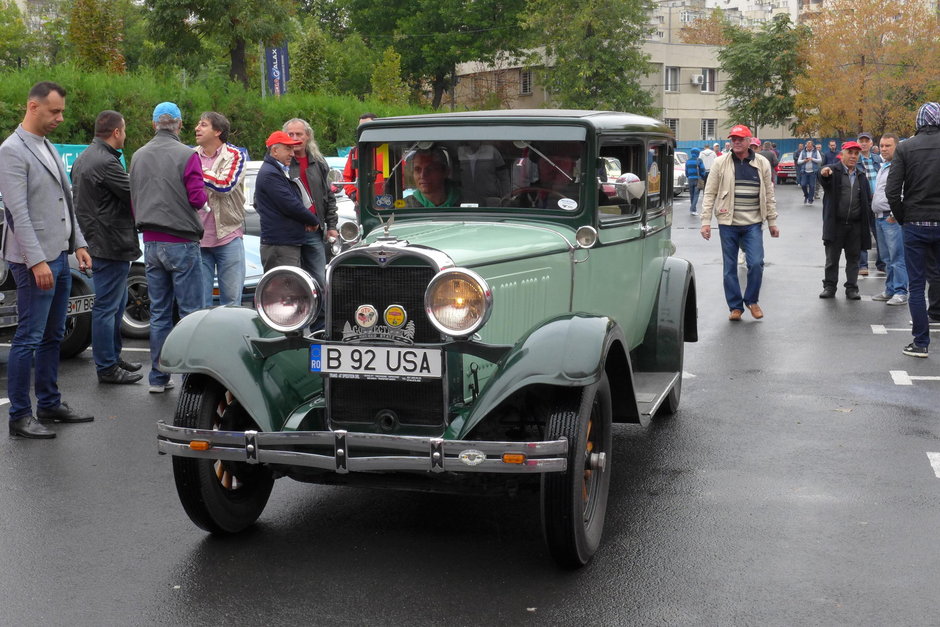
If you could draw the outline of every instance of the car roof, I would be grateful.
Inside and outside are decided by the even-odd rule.
[[[517,121],[530,123],[536,121],[551,123],[577,122],[581,124],[585,123],[599,130],[618,130],[648,132],[665,132],[672,135],[671,130],[661,121],[650,117],[620,112],[565,109],[515,109],[507,110],[471,111],[388,117],[365,123],[361,128],[390,121],[426,122],[490,122],[497,121],[502,122]]]

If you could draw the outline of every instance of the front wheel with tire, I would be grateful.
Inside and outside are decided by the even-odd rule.
[[[272,473],[266,466],[241,462],[173,457],[174,476],[178,494],[185,511],[198,527],[215,534],[228,534],[240,532],[253,524],[261,514],[270,496],[274,480]],[[175,426],[204,429],[244,431],[257,428],[249,416],[228,390],[215,381],[205,377],[190,376],[185,380],[174,419]]]
[[[585,389],[580,398],[575,395],[550,412],[546,426],[546,439],[553,440],[564,437],[568,439],[567,470],[563,473],[547,473],[542,477],[541,502],[543,532],[550,552],[558,564],[566,568],[578,568],[588,563],[600,544],[605,520],[610,480],[612,444],[612,415],[610,386],[605,373],[597,385]]]

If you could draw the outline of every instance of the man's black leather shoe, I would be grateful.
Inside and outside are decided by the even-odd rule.
[[[35,439],[50,439],[56,437],[56,433],[48,429],[40,423],[32,416],[28,416],[17,420],[9,422],[9,432],[11,437],[19,437]]]
[[[124,369],[119,366],[115,366],[110,372],[97,374],[99,383],[122,384],[129,384],[134,383],[142,379],[143,374],[130,372]]]
[[[139,371],[142,367],[142,363],[138,362],[128,362],[122,359],[119,359],[117,365],[119,367],[129,372],[135,372]]]
[[[846,298],[850,300],[861,300],[860,294],[858,289],[848,288],[846,291]]]
[[[830,288],[826,288],[819,294],[819,298],[823,299],[834,298],[835,296],[835,290]]]
[[[57,408],[37,408],[37,416],[39,420],[48,421],[53,421],[59,423],[76,423],[89,422],[94,420],[94,416],[80,414],[72,410],[66,403],[62,402]]]

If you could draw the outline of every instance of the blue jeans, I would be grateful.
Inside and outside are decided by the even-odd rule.
[[[816,174],[803,171],[802,174],[801,186],[804,193],[804,197],[806,201],[813,201],[815,194],[816,178]]]
[[[723,265],[723,282],[726,301],[730,310],[743,310],[745,305],[758,304],[764,263],[762,223],[744,226],[718,225],[722,249]],[[747,284],[743,299],[738,276],[738,265],[737,261],[739,248],[744,250],[747,267]]]
[[[690,206],[690,212],[695,212],[697,207],[697,203],[700,192],[697,185],[697,178],[695,181],[689,180]]]
[[[53,275],[54,287],[47,290],[38,289],[32,271],[24,264],[10,262],[9,266],[17,285],[17,304],[18,324],[11,343],[8,360],[8,393],[10,401],[9,418],[13,421],[32,415],[30,392],[30,383],[35,367],[35,390],[38,408],[51,409],[59,406],[62,398],[57,386],[60,345],[64,337],[66,316],[71,284],[71,276],[66,253],[62,252],[56,259],[48,263]]]
[[[159,370],[159,357],[164,343],[173,326],[173,305],[175,300],[178,306],[180,318],[204,307],[204,287],[199,242],[172,243],[162,242],[145,242],[145,259],[148,290],[151,302],[150,337],[150,348],[152,367],[148,382],[153,385],[164,385],[170,380],[170,375]]]
[[[909,308],[912,319],[912,332],[915,346],[926,347],[930,344],[929,325],[925,295],[925,288],[928,258],[931,253],[935,259],[940,259],[940,226],[933,227],[904,224],[903,229],[904,250],[909,282]]]
[[[326,250],[321,231],[316,231],[307,233],[301,249],[301,268],[313,276],[319,286],[321,302],[324,295],[325,283]],[[324,310],[321,306],[318,316],[311,326],[311,330],[318,330],[324,328]]]
[[[127,279],[131,262],[113,260],[94,257],[92,263],[95,293],[95,297],[92,313],[92,352],[98,374],[109,371],[117,365],[122,350],[121,323],[127,299]]]
[[[237,237],[231,241],[221,246],[209,248],[205,247],[201,248],[205,301],[205,308],[213,305],[213,287],[214,277],[218,274],[220,305],[241,305],[246,272],[245,261],[244,243],[242,237]]]
[[[906,295],[908,291],[908,277],[905,262],[903,236],[902,228],[899,224],[888,222],[886,218],[878,218],[875,223],[878,249],[881,258],[885,265],[887,275],[884,293],[890,295],[899,294]]]

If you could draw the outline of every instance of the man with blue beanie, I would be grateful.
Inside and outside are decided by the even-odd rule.
[[[885,193],[893,215],[903,228],[904,251],[909,283],[909,309],[911,314],[913,341],[901,351],[908,356],[924,358],[928,357],[929,327],[925,290],[928,258],[940,259],[940,176],[936,176],[940,168],[940,103],[928,102],[920,107],[916,116],[916,136],[898,144],[886,183]]]

